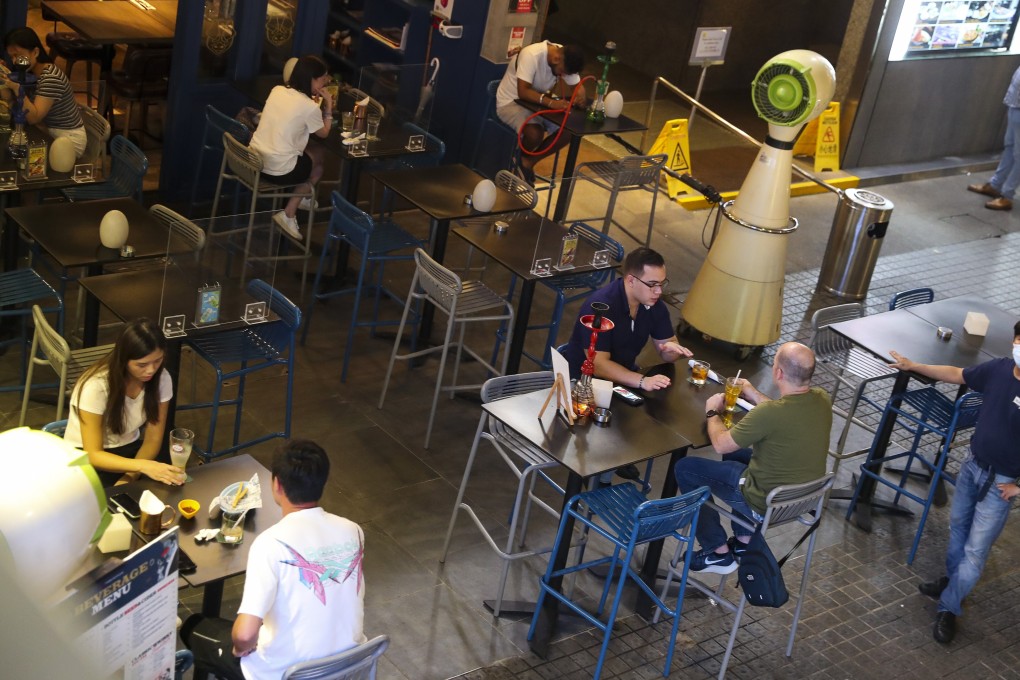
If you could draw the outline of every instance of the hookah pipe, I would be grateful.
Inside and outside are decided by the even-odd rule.
[[[578,92],[579,88],[583,89],[583,84],[587,81],[597,82],[593,76],[585,76],[575,86],[572,92],[566,109],[544,109],[536,112],[528,116],[517,133],[518,145],[522,153],[531,156],[538,156],[543,155],[553,148],[563,132],[563,126],[572,109],[575,96]],[[531,120],[545,114],[557,114],[562,115],[563,119],[560,124],[557,133],[551,138],[549,143],[545,146],[535,150],[530,150],[525,147],[523,143],[522,134],[523,129],[529,124]]]
[[[608,41],[605,46],[605,54],[600,55],[596,58],[604,65],[603,69],[602,76],[596,83],[596,99],[587,114],[587,120],[596,123],[603,123],[605,120],[605,97],[608,93],[609,84],[608,75],[610,65],[618,62],[620,60],[615,55],[616,47],[616,43],[612,41]]]
[[[609,310],[609,306],[605,303],[593,302],[591,306],[595,314],[586,315],[582,316],[580,320],[585,327],[590,328],[592,332],[589,347],[586,354],[586,358],[582,365],[582,373],[590,376],[594,376],[594,361],[596,353],[596,346],[598,334],[603,331],[608,331],[613,329],[615,325],[613,321],[608,319],[603,318],[603,314]]]
[[[29,62],[26,56],[16,56],[13,62],[14,67],[9,76],[12,81],[19,84],[18,93],[16,96],[15,104],[12,108],[12,122],[23,125],[27,122],[27,113],[24,107],[24,103],[26,95],[26,89],[29,82],[28,72]]]

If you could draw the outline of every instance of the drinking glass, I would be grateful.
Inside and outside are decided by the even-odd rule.
[[[242,510],[237,510],[233,511],[222,509],[221,537],[223,542],[228,543],[241,543],[243,539],[246,511]]]
[[[185,470],[191,454],[195,435],[193,431],[185,428],[176,428],[170,432],[170,454],[172,465]],[[185,472],[185,483],[193,481],[193,478]]]
[[[688,380],[693,384],[699,386],[703,386],[707,380],[710,367],[709,363],[701,361],[694,361],[691,367],[691,376]]]
[[[341,116],[342,132],[350,132],[353,130],[354,122],[354,115],[353,111],[342,111]]]
[[[367,117],[367,137],[371,140],[378,140],[378,131],[381,119],[381,117],[377,114],[369,114]]]
[[[726,379],[724,390],[725,411],[732,412],[736,409],[736,404],[742,390],[741,388],[742,382],[737,378],[731,377]]]

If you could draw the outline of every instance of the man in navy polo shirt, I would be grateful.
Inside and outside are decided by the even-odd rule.
[[[949,383],[965,384],[972,389],[983,393],[983,401],[971,444],[971,454],[961,467],[957,478],[950,519],[950,533],[946,561],[946,575],[934,581],[918,585],[921,593],[939,600],[933,632],[934,640],[948,644],[955,637],[956,619],[962,612],[962,602],[979,579],[991,547],[1003,529],[1011,506],[1011,500],[1020,494],[1020,367],[1020,321],[1015,324],[1011,358],[1001,358],[963,369],[957,367],[918,364],[894,352],[889,352],[896,362],[891,366]]]
[[[678,344],[667,307],[661,298],[668,285],[663,257],[656,251],[642,247],[634,250],[627,255],[622,266],[623,275],[592,294],[581,307],[581,315],[591,313],[591,302],[604,302],[610,307],[605,316],[616,324],[613,330],[600,333],[596,344],[595,376],[633,388],[645,390],[657,390],[670,386],[670,379],[662,375],[644,377],[635,361],[650,338],[663,361],[674,362],[683,357],[692,357],[692,352]],[[591,331],[577,320],[564,354],[570,365],[571,377],[578,377],[591,339]]]

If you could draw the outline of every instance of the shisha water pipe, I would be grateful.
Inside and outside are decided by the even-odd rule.
[[[612,41],[608,41],[605,46],[605,54],[598,55],[597,60],[603,63],[604,66],[601,78],[596,83],[596,98],[587,114],[587,120],[596,123],[603,123],[605,119],[605,97],[608,93],[609,89],[608,73],[610,65],[618,62],[620,60],[615,55],[616,43]]]
[[[18,92],[14,104],[11,108],[11,117],[14,127],[9,142],[8,153],[11,158],[17,161],[20,168],[24,168],[28,153],[28,138],[24,128],[27,121],[27,113],[24,106],[27,85],[36,78],[28,73],[29,62],[27,57],[20,55],[13,59],[13,69],[9,76],[12,81],[19,84]]]
[[[606,303],[593,302],[591,306],[595,314],[583,315],[580,319],[581,324],[592,331],[589,347],[587,351],[586,358],[581,367],[581,375],[575,384],[572,393],[572,398],[574,413],[579,419],[583,419],[592,413],[595,407],[594,392],[592,382],[594,375],[594,364],[597,339],[600,332],[612,330],[615,325],[613,321],[603,316],[610,309]]]

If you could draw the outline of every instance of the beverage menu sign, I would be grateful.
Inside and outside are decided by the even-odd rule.
[[[977,51],[1011,51],[1018,15],[1020,0],[906,0],[890,56],[891,60]]]

